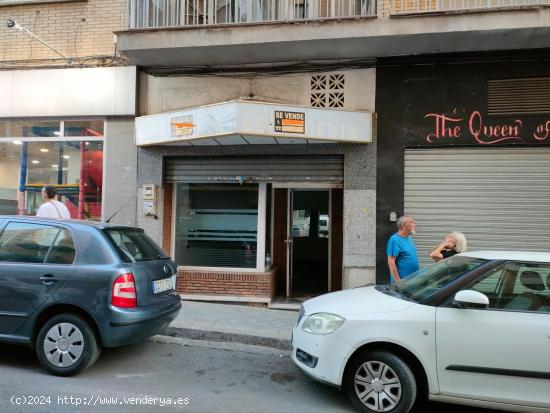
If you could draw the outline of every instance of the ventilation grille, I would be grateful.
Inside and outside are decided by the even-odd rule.
[[[329,75],[313,75],[311,78],[311,107],[328,108],[344,108],[344,96],[345,78],[344,74],[331,74]]]
[[[508,79],[498,80],[488,80],[488,114],[493,116],[506,115],[548,114],[550,114],[550,77],[545,77],[541,78]]]

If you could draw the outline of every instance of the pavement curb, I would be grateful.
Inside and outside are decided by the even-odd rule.
[[[167,327],[158,334],[165,336],[199,340],[223,342],[229,342],[268,347],[280,350],[291,350],[292,346],[290,340],[241,334],[214,331],[200,330],[187,328],[171,327]]]

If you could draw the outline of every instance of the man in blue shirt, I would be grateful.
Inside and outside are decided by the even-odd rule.
[[[392,235],[388,241],[387,246],[388,265],[390,270],[391,281],[394,282],[406,277],[419,269],[419,264],[415,245],[412,237],[415,233],[415,222],[412,217],[405,215],[398,219],[397,224],[398,232]]]

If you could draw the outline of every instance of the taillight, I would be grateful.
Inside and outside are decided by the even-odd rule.
[[[116,278],[113,285],[112,294],[112,305],[116,307],[131,308],[137,307],[135,280],[133,274],[127,273],[128,274],[123,274]]]

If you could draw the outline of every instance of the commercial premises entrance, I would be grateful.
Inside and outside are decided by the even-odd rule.
[[[175,257],[180,273],[178,290],[185,298],[213,300],[218,298],[268,302],[275,296],[289,296],[294,292],[311,295],[342,288],[343,243],[342,239],[344,164],[346,149],[338,144],[365,144],[372,141],[372,113],[239,100],[189,108],[179,111],[136,118],[136,144],[143,147],[143,152],[156,157],[161,149],[163,170],[162,182],[163,196],[163,239],[165,248]],[[336,216],[340,224],[337,238],[332,236]],[[311,190],[312,199],[292,190]],[[338,213],[329,211],[331,203],[337,205]],[[295,203],[289,204],[289,199],[295,195]],[[143,184],[155,183],[144,178]],[[335,204],[331,197],[339,198]]]
[[[550,219],[548,212],[550,205],[550,147],[506,147],[502,148],[452,148],[409,150],[405,151],[405,212],[413,216],[417,223],[417,234],[415,240],[422,266],[430,263],[428,253],[433,244],[445,234],[453,230],[462,231],[466,236],[470,250],[514,250],[547,251],[550,243]]]
[[[329,190],[311,190],[289,189],[289,236],[288,241],[287,296],[304,296],[321,294],[328,292],[329,269],[330,229]]]
[[[181,269],[181,293],[212,295],[223,289],[235,295],[262,296],[270,297],[311,296],[341,288],[342,258],[343,158],[339,156],[265,156],[261,157],[189,157],[165,158],[165,179],[172,189],[171,200],[171,253]]]

